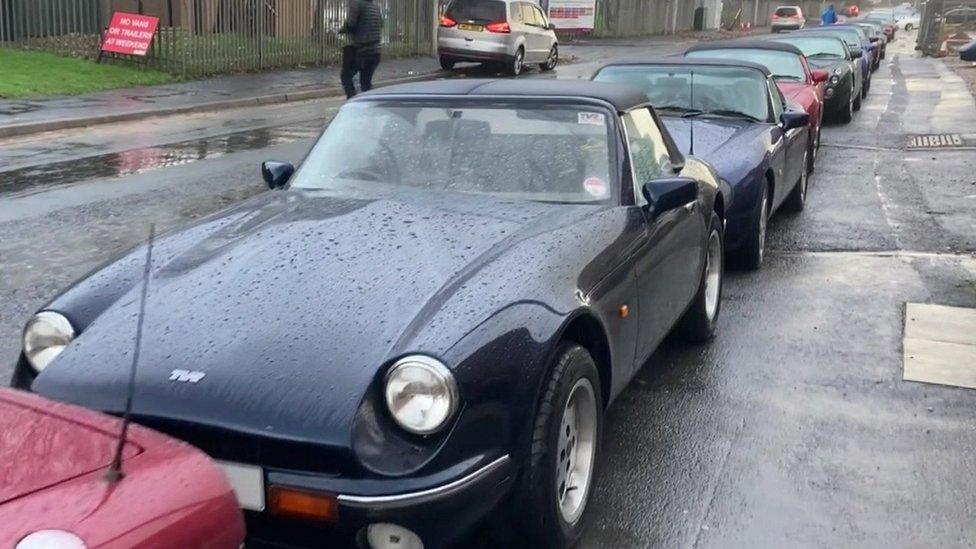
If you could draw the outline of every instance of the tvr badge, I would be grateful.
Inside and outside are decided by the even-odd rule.
[[[175,369],[170,373],[169,381],[195,384],[201,381],[206,376],[205,372],[197,371],[191,371],[183,369]]]

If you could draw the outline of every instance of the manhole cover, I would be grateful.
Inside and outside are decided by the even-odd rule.
[[[929,135],[920,135],[909,137],[908,148],[935,148],[958,147],[965,145],[962,134],[933,134]]]

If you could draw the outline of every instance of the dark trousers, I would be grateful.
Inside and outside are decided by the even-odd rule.
[[[354,83],[354,77],[358,72],[360,83],[361,92],[372,90],[372,79],[380,61],[380,54],[376,52],[361,52],[354,46],[348,45],[343,48],[342,65],[340,77],[347,98],[353,97],[357,92]]]

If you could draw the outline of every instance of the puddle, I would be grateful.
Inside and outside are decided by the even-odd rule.
[[[23,168],[0,173],[0,194],[24,196],[89,179],[117,177],[214,158],[230,153],[260,149],[304,139],[316,137],[326,125],[326,120],[322,119],[301,124],[257,129],[147,148],[143,148]]]

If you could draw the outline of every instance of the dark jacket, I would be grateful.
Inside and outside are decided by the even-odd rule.
[[[346,20],[340,32],[349,34],[357,48],[357,52],[362,54],[379,53],[381,36],[383,25],[382,11],[372,0],[351,0],[349,6]]]

